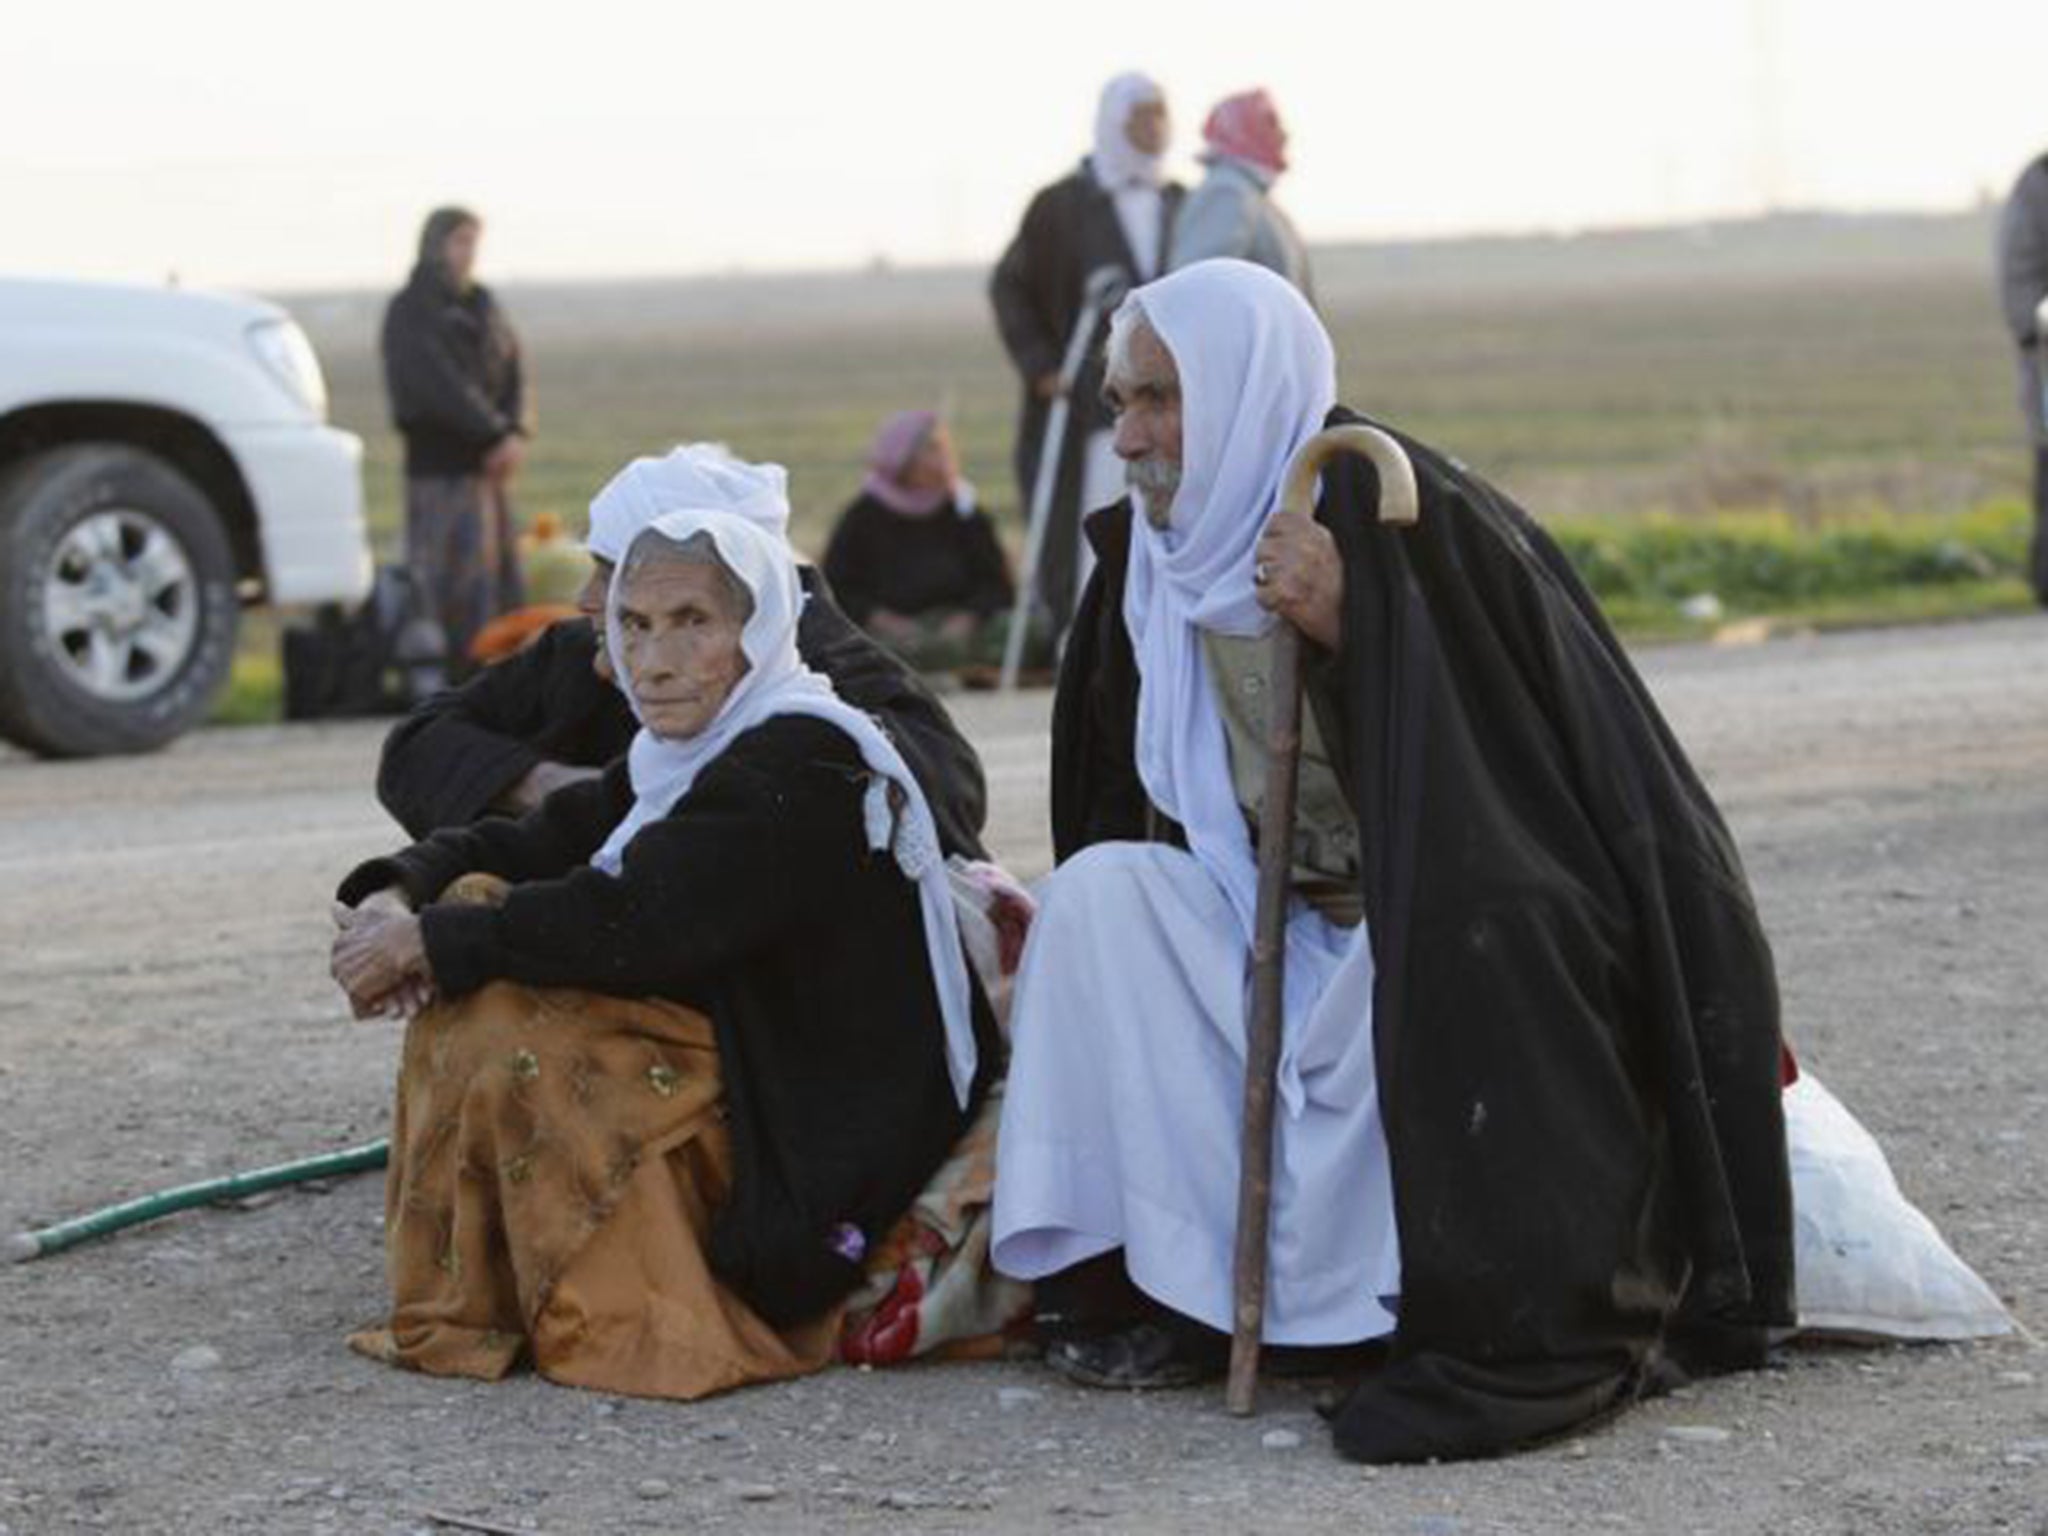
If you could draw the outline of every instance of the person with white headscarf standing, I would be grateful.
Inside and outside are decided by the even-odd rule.
[[[922,790],[886,734],[803,663],[795,640],[803,592],[785,540],[725,511],[681,510],[657,516],[623,548],[606,602],[607,650],[640,726],[624,759],[525,817],[450,830],[351,872],[337,895],[352,913],[335,943],[334,972],[360,1014],[412,1013],[401,1065],[386,1213],[392,1305],[388,1323],[351,1341],[379,1359],[429,1372],[496,1378],[525,1360],[551,1379],[609,1391],[682,1399],[815,1368],[831,1357],[840,1307],[864,1278],[863,1259],[909,1206],[961,1133],[992,1068],[993,1019],[963,953],[937,830]]]
[[[577,601],[582,617],[553,625],[523,650],[464,684],[421,702],[392,730],[384,745],[377,782],[378,798],[409,835],[416,837],[491,815],[525,815],[555,790],[596,775],[624,752],[639,726],[604,665],[598,623],[612,571],[635,535],[663,511],[688,506],[719,510],[785,539],[789,513],[786,473],[780,465],[747,463],[715,444],[692,444],[630,462],[593,498],[588,543],[594,573]],[[847,620],[814,566],[798,565],[805,600],[797,624],[797,648],[808,665],[829,678],[840,697],[883,720],[929,799],[947,852],[979,859],[987,792],[978,758],[936,696],[904,664]]]
[[[1001,1272],[1038,1282],[1052,1366],[1090,1385],[1163,1387],[1221,1373],[1227,1356],[1270,635],[1281,618],[1302,632],[1306,702],[1288,911],[1264,1339],[1273,1346],[1363,1346],[1377,1363],[1334,1416],[1340,1451],[1376,1463],[1488,1454],[1556,1432],[1630,1399],[1673,1368],[1751,1365],[1791,1315],[1789,1190],[1778,1086],[1781,1044],[1771,958],[1728,831],[1583,588],[1537,525],[1467,469],[1397,433],[1417,473],[1420,525],[1381,527],[1371,466],[1346,456],[1324,471],[1315,517],[1275,510],[1290,457],[1323,426],[1361,419],[1337,405],[1332,344],[1300,292],[1266,268],[1216,259],[1137,289],[1114,321],[1106,377],[1132,497],[1089,521],[1100,559],[1071,633],[1054,706],[1052,804],[1055,856],[1011,1004],[1013,1050],[1000,1133],[993,1260]]]
[[[1072,172],[1038,192],[992,274],[990,292],[999,334],[1024,387],[1013,462],[1022,500],[1028,506],[1038,474],[1051,403],[1062,390],[1062,362],[1083,309],[1089,276],[1107,268],[1133,287],[1167,270],[1171,230],[1183,189],[1162,171],[1170,130],[1165,97],[1159,85],[1143,73],[1127,72],[1108,81],[1099,100],[1093,149]],[[1069,392],[1066,438],[1052,448],[1060,455],[1050,523],[1037,573],[1037,598],[1057,634],[1065,631],[1086,572],[1087,548],[1079,533],[1079,519],[1122,495],[1120,470],[1109,440],[1109,419],[1100,402],[1099,345],[1108,320],[1105,313],[1088,345],[1088,360]]]

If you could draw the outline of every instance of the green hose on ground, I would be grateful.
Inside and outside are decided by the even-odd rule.
[[[389,1141],[379,1140],[356,1147],[178,1187],[119,1203],[52,1226],[11,1235],[0,1248],[0,1262],[27,1262],[86,1241],[184,1209],[242,1197],[301,1182],[383,1168],[388,1161]]]

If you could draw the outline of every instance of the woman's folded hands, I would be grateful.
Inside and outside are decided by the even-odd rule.
[[[330,972],[347,995],[356,1018],[411,1018],[434,1000],[434,985],[418,918],[399,890],[388,889],[374,893],[353,908],[337,902],[332,910],[337,930],[331,951]]]

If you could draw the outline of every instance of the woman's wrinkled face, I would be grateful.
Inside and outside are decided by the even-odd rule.
[[[695,736],[708,727],[748,668],[741,642],[744,623],[721,571],[712,565],[661,560],[629,565],[617,599],[621,653],[613,662],[629,681],[644,724],[656,735],[673,741]]]

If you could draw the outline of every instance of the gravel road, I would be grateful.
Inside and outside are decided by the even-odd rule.
[[[1370,1530],[1436,1536],[1505,1531],[2048,1532],[2048,1357],[2037,1345],[1791,1350],[1782,1369],[1698,1385],[1579,1440],[1487,1465],[1363,1471],[1333,1457],[1303,1385],[1269,1387],[1256,1420],[1231,1420],[1214,1391],[1124,1397],[1070,1388],[1031,1363],[838,1372],[691,1406],[618,1400],[521,1379],[488,1387],[403,1375],[351,1356],[342,1335],[379,1309],[379,1181],[364,1177],[235,1209],[192,1213],[37,1263],[0,1269],[0,1536],[88,1528],[135,1532],[424,1532],[434,1510],[521,1531],[816,1530]],[[1906,1189],[2026,1322],[2048,1333],[2048,941],[2048,623],[2020,621],[1645,652],[1643,669],[1740,837],[1777,950],[1789,1029],[1801,1056],[1880,1137]],[[352,1023],[325,973],[328,891],[349,863],[396,840],[368,790],[380,728],[356,724],[205,731],[152,758],[53,766],[0,752],[0,1234],[164,1185],[364,1140],[385,1132],[396,1032]],[[1044,870],[1045,695],[959,704],[991,770],[996,850],[1023,874]]]

